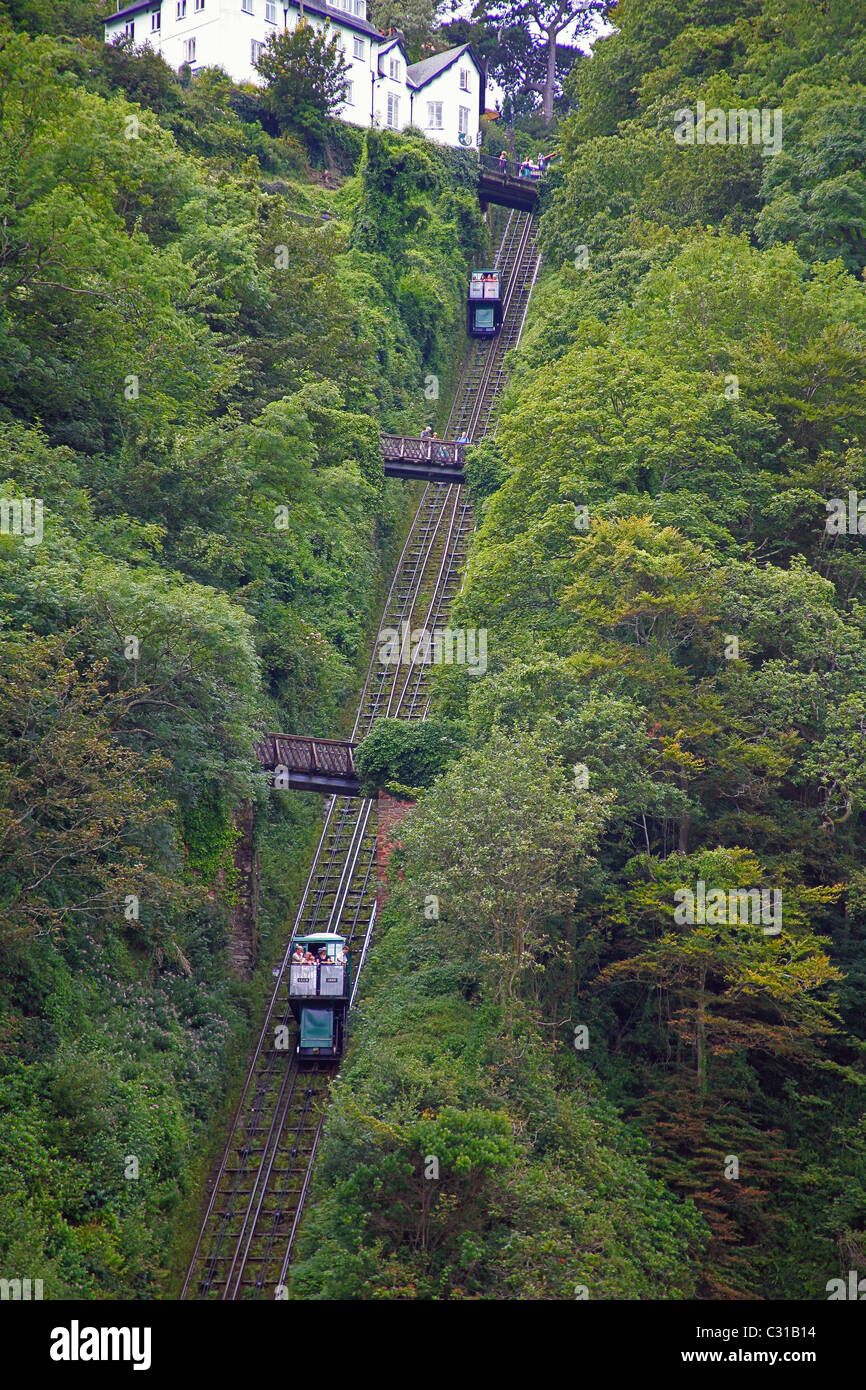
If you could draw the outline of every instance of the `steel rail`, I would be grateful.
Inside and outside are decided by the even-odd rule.
[[[328,799],[320,838],[281,964],[214,1183],[181,1296],[189,1295],[196,1275],[200,1291],[231,1300],[264,1288],[284,1223],[292,1219],[279,1271],[279,1285],[285,1280],[310,1185],[325,1118],[330,1081],[338,1070],[336,1062],[307,1071],[272,1046],[274,1024],[292,1022],[285,977],[295,936],[324,921],[352,941],[362,938],[349,1004],[353,1008],[376,921],[376,901],[370,883],[376,861],[375,839],[370,834],[372,801],[335,796]],[[453,597],[452,587],[462,565],[472,517],[471,506],[457,484],[430,484],[426,486],[388,590],[380,626],[399,626],[423,615],[426,625],[434,624]],[[507,282],[501,338],[475,346],[464,362],[448,422],[471,415],[474,435],[486,426],[508,348],[521,336],[529,295],[537,273],[537,257],[527,260],[532,244],[531,216],[511,211],[501,238],[497,262]],[[384,711],[401,718],[425,718],[429,704],[425,661],[413,656],[405,673],[378,662],[374,645],[356,715],[352,740]],[[286,1163],[286,1135],[294,1136]],[[220,1218],[210,1252],[204,1250]],[[229,1233],[230,1223],[240,1217],[240,1228]],[[259,1267],[254,1282],[249,1276],[253,1263]],[[227,1210],[218,1211],[219,1200],[227,1201]]]

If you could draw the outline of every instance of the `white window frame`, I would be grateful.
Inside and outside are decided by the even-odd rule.
[[[443,129],[443,102],[427,102],[428,113],[427,128],[440,130]]]
[[[469,70],[465,68],[459,69],[460,75],[460,90],[468,92],[471,91],[470,82],[470,75]]]
[[[363,60],[365,57],[365,41],[357,37],[353,37],[353,55],[355,58]]]
[[[276,0],[266,0],[265,11],[265,21],[268,23],[276,24]]]
[[[157,10],[151,13],[151,18],[152,22],[151,27],[152,32],[159,32],[161,28],[161,10]]]
[[[135,28],[134,21],[128,21],[124,28],[124,35],[134,41],[135,33]]]
[[[253,0],[241,0],[241,11],[252,16],[254,12]]]
[[[205,7],[205,0],[194,0],[194,10],[197,12],[202,11]]]
[[[251,64],[255,64],[255,63],[261,55],[266,46],[265,42],[253,39],[251,42]]]
[[[354,105],[354,83],[351,81],[347,81],[346,86],[345,105]]]
[[[190,64],[196,62],[196,37],[193,36],[183,41],[184,55],[183,62]]]
[[[387,99],[386,123],[389,128],[394,129],[399,129],[399,96],[390,92]]]
[[[469,108],[462,105],[458,107],[458,134],[463,134],[465,135],[469,133],[469,124],[471,112]]]
[[[180,20],[186,17],[186,0],[177,0],[176,9],[176,18]]]
[[[389,61],[389,75],[392,80],[400,82],[400,67],[399,58],[392,58]]]

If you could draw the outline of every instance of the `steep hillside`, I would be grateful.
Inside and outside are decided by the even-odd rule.
[[[866,180],[866,21],[859,5],[623,2],[613,15],[618,27],[566,80],[577,109],[564,119],[540,228],[546,259],[496,436],[469,463],[480,520],[454,622],[487,631],[488,674],[443,667],[437,706],[469,745],[404,822],[402,856],[328,1137],[295,1290],[304,1296],[437,1297],[659,1297],[826,1299],[827,1282],[856,1266],[864,1247],[864,1034],[866,631],[864,542],[866,485]]]
[[[271,946],[283,937],[319,814],[318,798],[268,795],[253,773],[252,745],[266,728],[338,734],[350,710],[393,547],[406,521],[406,493],[384,480],[378,430],[418,429],[440,409],[424,382],[449,376],[462,332],[462,283],[486,236],[464,159],[438,152],[419,136],[356,138],[351,177],[318,174],[301,146],[237,115],[240,92],[209,71],[185,88],[155,55],[105,50],[97,40],[20,32],[6,24],[0,46],[3,211],[0,421],[4,499],[16,499],[1,536],[0,834],[1,1242],[4,1270],[39,1270],[47,1297],[153,1296],[164,1285],[173,1242],[197,1212],[197,1189],[268,981]],[[250,801],[263,862],[263,970],[252,984],[232,974],[229,925],[239,888],[233,859],[236,811]],[[397,210],[381,190],[403,187]]]

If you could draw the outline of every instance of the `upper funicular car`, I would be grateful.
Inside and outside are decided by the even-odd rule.
[[[502,276],[500,271],[494,268],[482,268],[471,271],[467,299],[467,331],[470,336],[479,337],[492,337],[498,332],[502,319]]]

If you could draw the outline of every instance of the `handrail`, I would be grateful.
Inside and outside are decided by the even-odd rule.
[[[499,156],[481,155],[480,160],[481,170],[500,175],[504,178],[518,179],[525,183],[538,183],[546,174],[545,162],[551,157],[541,157],[542,167],[540,171],[534,161],[511,159],[503,154]]]
[[[385,460],[404,460],[418,462],[433,462],[462,469],[464,458],[465,442],[416,437],[382,434],[380,442]]]

